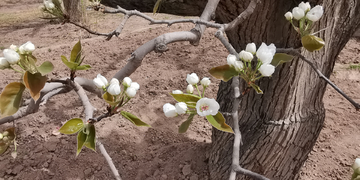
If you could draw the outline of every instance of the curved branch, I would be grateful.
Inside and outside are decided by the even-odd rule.
[[[299,49],[288,48],[284,49],[285,48],[277,48],[276,52],[277,51],[279,53],[285,53],[293,55],[298,57],[304,61],[311,66],[311,67],[319,76],[319,77],[323,79],[329,84],[340,94],[352,104],[358,112],[360,109],[360,105],[348,96],[338,87],[329,79],[325,76],[324,76],[320,70],[315,67],[314,63],[302,55],[299,51]]]

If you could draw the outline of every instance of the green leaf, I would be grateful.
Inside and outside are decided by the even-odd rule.
[[[75,70],[78,65],[79,64],[77,64],[73,62],[69,62],[65,56],[61,56],[62,62],[68,67],[72,70]]]
[[[274,56],[272,61],[271,64],[276,67],[277,66],[284,63],[290,62],[293,58],[293,56],[283,53],[276,53]]]
[[[253,83],[250,84],[250,85],[257,93],[258,94],[263,94],[263,92],[260,88],[260,87]]]
[[[190,104],[195,102],[196,103],[200,98],[201,97],[191,94],[171,94],[169,95],[173,96],[173,98],[179,102],[184,102],[188,104],[188,103]]]
[[[221,113],[219,112],[214,116],[210,115],[206,116],[206,118],[212,125],[214,127],[217,129],[225,132],[234,133],[231,127],[225,123],[225,119]]]
[[[325,44],[324,40],[316,36],[312,35],[305,35],[307,36],[303,36],[301,40],[303,47],[309,51],[312,52],[316,50],[320,50]]]
[[[92,124],[87,124],[87,127],[86,128],[88,132],[87,133],[87,137],[84,145],[88,148],[94,150],[92,151],[96,151],[96,135],[95,126]]]
[[[47,78],[46,76],[42,76],[41,73],[39,73],[31,74],[31,73],[27,71],[24,75],[23,80],[26,87],[26,88],[30,90],[30,94],[31,96],[35,101],[39,99],[40,95],[40,92],[43,87],[44,87],[47,80]]]
[[[71,52],[70,61],[70,62],[74,62],[77,63],[77,61],[75,61],[79,58],[79,54],[81,57],[80,53],[81,55],[81,46],[80,39],[74,46]]]
[[[224,81],[225,82],[229,81],[231,78],[239,74],[235,69],[234,67],[230,67],[229,65],[225,65],[221,66],[215,67],[209,70],[209,72],[212,76],[216,78]]]
[[[23,91],[25,90],[25,86],[22,83],[18,82],[12,82],[6,86],[0,96],[0,109],[1,115],[6,116],[12,115],[18,111],[22,97]]]
[[[180,126],[178,132],[181,133],[185,133],[187,130],[192,121],[194,116],[196,115],[194,114],[190,114],[186,121],[183,122]]]
[[[109,105],[114,106],[118,104],[119,102],[120,101],[115,102],[114,96],[107,92],[105,92],[102,97],[103,97],[103,98]]]
[[[6,153],[6,151],[9,146],[9,145],[5,143],[0,140],[0,155],[4,153],[5,151]]]
[[[52,71],[54,67],[52,63],[48,61],[46,61],[43,63],[38,67],[37,68],[38,71],[43,75],[45,75],[51,72]]]
[[[160,8],[159,8],[163,0],[157,0],[154,6],[153,11],[154,16],[158,11]]]
[[[141,126],[152,127],[139,119],[139,118],[134,115],[130,113],[125,111],[121,111],[121,115],[130,121],[137,126]]]
[[[83,120],[79,118],[74,118],[72,119],[67,121],[59,130],[60,133],[67,134],[73,134],[77,132],[83,128],[84,126]]]
[[[88,135],[83,132],[84,130],[84,128],[82,128],[79,132],[77,136],[77,151],[76,156],[78,156],[81,151],[82,148],[86,140],[87,136]]]
[[[76,70],[86,70],[91,68],[91,66],[89,65],[80,65],[82,66],[78,66],[77,65]]]

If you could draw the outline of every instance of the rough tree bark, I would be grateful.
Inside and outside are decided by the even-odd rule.
[[[322,100],[326,87],[326,83],[318,77],[309,65],[298,59],[277,68],[272,78],[264,78],[258,83],[265,94],[259,95],[252,91],[243,97],[240,103],[239,114],[239,120],[242,134],[241,159],[241,166],[264,175],[271,179],[285,180],[290,179],[296,179],[299,170],[303,164],[317,139],[324,122],[325,112]],[[285,13],[299,4],[302,0],[263,0],[256,8],[254,14],[237,28],[226,33],[231,43],[238,52],[249,42],[254,42],[259,46],[261,42],[274,43],[278,48],[297,47],[301,45],[298,35],[284,17]],[[332,0],[311,0],[311,5],[323,5],[325,12],[320,21],[315,23],[315,30],[327,29],[317,34],[326,41],[325,47],[319,51],[311,53],[303,50],[302,54],[308,58],[313,59],[317,66],[323,74],[329,77],[333,69],[336,57],[359,25],[360,13],[360,0],[348,0],[344,1]],[[212,180],[228,179],[232,156],[233,134],[224,133],[214,129],[212,137],[213,143],[209,159],[209,167]],[[249,0],[221,0],[216,12],[216,20],[223,23],[231,21],[247,7]],[[194,1],[178,0],[166,1],[173,6],[163,5],[162,12],[185,15],[199,15],[203,6],[200,5],[188,10],[188,14],[179,7],[185,4],[193,5]],[[217,99],[221,106],[221,112],[230,112],[233,107],[231,81],[227,83],[221,82]],[[136,9],[144,11],[151,11],[156,0],[136,0],[132,1],[116,0],[106,0],[102,3],[110,2],[129,9]],[[227,119],[227,124],[233,124],[230,115]],[[204,5],[206,1],[200,0],[196,2]],[[239,175],[237,179],[247,179]],[[240,88],[244,91],[244,82]]]
[[[81,18],[80,5],[80,0],[63,0],[64,7],[66,11],[67,14],[69,15],[71,20],[75,22],[79,22]]]

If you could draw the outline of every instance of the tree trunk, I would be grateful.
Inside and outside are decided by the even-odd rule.
[[[79,22],[81,18],[80,5],[80,0],[63,0],[65,10],[66,10],[67,15],[69,15],[71,20],[71,21],[78,22]]]
[[[271,179],[285,180],[296,179],[297,174],[315,143],[323,125],[325,116],[325,109],[322,101],[325,90],[326,84],[307,64],[296,58],[291,62],[276,68],[276,71],[271,78],[264,78],[257,83],[264,92],[263,96],[255,93],[253,89],[241,99],[239,111],[239,122],[242,134],[242,143],[240,153],[241,166],[264,175]],[[283,15],[302,1],[276,0],[266,0],[259,4],[251,17],[234,30],[227,32],[228,39],[238,52],[250,42],[255,42],[258,48],[262,41],[267,44],[274,43],[278,48],[295,47],[300,47],[300,38]],[[360,0],[346,1],[331,0],[321,1],[311,1],[312,7],[319,4],[324,6],[324,16],[315,25],[315,32],[324,28],[328,28],[318,34],[327,43],[322,50],[311,53],[303,49],[302,54],[313,61],[323,74],[329,77],[333,69],[336,57],[354,32],[360,21]],[[212,140],[213,144],[210,155],[209,167],[211,179],[221,180],[229,178],[234,134],[224,133],[213,128]],[[221,22],[228,22],[243,11],[250,1],[234,0],[222,0],[217,10],[217,20]],[[219,88],[217,100],[220,104],[222,112],[230,112],[232,108],[232,95],[231,82],[222,82]],[[227,123],[232,124],[231,116],[227,116]],[[242,175],[238,175],[238,179],[248,179]],[[241,89],[244,90],[245,85],[243,81]]]
[[[207,0],[163,0],[160,7],[159,12],[161,13],[165,13],[178,15],[191,16],[200,16],[207,2]],[[152,12],[155,4],[157,0],[102,0],[101,3],[107,6],[114,7],[115,9],[117,5],[119,5],[123,8],[130,10],[134,9],[138,10],[142,12]]]
[[[271,78],[264,78],[257,83],[264,92],[264,95],[257,95],[253,89],[241,99],[239,111],[239,121],[242,134],[242,142],[240,156],[241,166],[264,175],[271,179],[287,180],[296,179],[299,170],[303,164],[317,139],[324,122],[325,112],[322,100],[327,84],[311,69],[309,65],[296,58],[292,62],[279,66]],[[263,41],[267,44],[274,43],[278,48],[295,47],[301,47],[300,38],[283,15],[299,4],[302,0],[262,0],[257,6],[254,13],[237,28],[226,33],[230,42],[238,52],[245,47],[247,43],[255,42],[258,48]],[[360,0],[310,0],[311,6],[322,5],[324,9],[324,14],[320,21],[315,23],[315,31],[327,28],[316,35],[324,39],[326,44],[322,50],[311,53],[303,49],[302,54],[313,61],[321,72],[328,77],[332,72],[336,57],[360,24]],[[213,145],[210,153],[209,164],[211,179],[217,180],[228,179],[231,165],[233,141],[233,134],[225,133],[213,129],[212,141]],[[197,1],[187,0],[166,0],[162,7],[161,12],[182,15],[200,15],[206,1],[202,0]],[[221,0],[216,12],[216,21],[223,23],[229,22],[245,10],[250,0]],[[103,0],[102,3],[113,6],[117,4],[128,9],[136,9],[147,12],[151,12],[156,0],[135,0],[131,1],[119,0]],[[229,81],[220,83],[217,100],[220,104],[222,112],[230,112],[233,106],[232,101],[233,92]],[[232,125],[232,117],[226,116],[227,123]],[[243,175],[238,175],[238,179],[246,179]],[[244,90],[245,86],[243,81],[240,89]],[[187,7],[188,9],[178,8]]]

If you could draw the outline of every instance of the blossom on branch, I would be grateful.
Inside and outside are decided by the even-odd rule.
[[[298,7],[300,8],[305,12],[311,9],[311,7],[309,3],[310,2],[303,3],[305,2],[301,2]]]
[[[187,93],[192,94],[194,90],[194,88],[190,83],[187,87],[186,91]]]
[[[306,14],[306,18],[313,22],[317,21],[322,17],[324,10],[323,12],[323,7],[319,5],[318,5],[313,8]]]
[[[200,81],[200,82],[202,86],[207,87],[209,86],[211,82],[209,78],[205,77]]]
[[[292,13],[293,17],[297,20],[299,20],[305,16],[305,14],[304,10],[298,7],[294,7],[296,8],[293,8]]]
[[[8,61],[3,57],[0,57],[0,69],[5,69],[9,67],[10,67],[10,65]]]
[[[196,85],[199,81],[199,77],[195,74],[197,73],[193,73],[191,74],[187,74],[187,76],[186,80],[189,84],[194,85]]]
[[[105,88],[108,84],[108,82],[106,78],[100,74],[98,74],[96,78],[93,79],[93,82],[97,88]]]
[[[132,81],[129,77],[125,77],[123,80],[123,85],[126,87],[130,87],[130,86],[132,82]]]
[[[176,112],[181,115],[181,114],[185,114],[187,110],[187,106],[186,103],[182,102],[177,103],[175,104]]]
[[[167,103],[163,105],[163,111],[166,117],[173,117],[177,116],[177,114],[176,107],[173,105],[169,103]]]
[[[119,81],[117,79],[113,78],[112,79],[110,82],[110,84],[107,90],[107,92],[114,96],[119,95],[121,91],[120,84],[119,86]]]
[[[263,76],[268,77],[272,75],[275,71],[275,66],[274,66],[270,64],[263,64],[263,66],[262,64],[258,70],[259,70],[259,71],[262,75]]]
[[[246,47],[245,51],[249,52],[253,54],[257,53],[256,52],[256,47],[255,43],[248,43],[246,46]]]
[[[251,61],[253,58],[253,54],[250,52],[249,52],[242,50],[239,54],[240,59],[242,59],[242,60],[247,62],[251,62]]]
[[[198,100],[196,104],[196,108],[198,115],[202,116],[213,115],[213,116],[217,114],[220,107],[220,106],[216,100],[215,99],[203,98],[199,100]]]
[[[21,54],[32,53],[35,49],[35,45],[29,41],[19,47],[19,51]]]
[[[267,64],[271,63],[272,59],[276,52],[276,48],[274,44],[270,44],[268,47],[265,43],[262,43],[262,44],[259,48],[256,53],[256,55],[263,64]]]
[[[290,21],[291,20],[293,19],[293,16],[291,12],[286,12],[288,13],[284,13],[286,14],[284,15],[286,19]]]
[[[5,58],[8,62],[10,64],[16,64],[20,59],[20,55],[15,51],[11,49],[4,49],[3,52]]]

